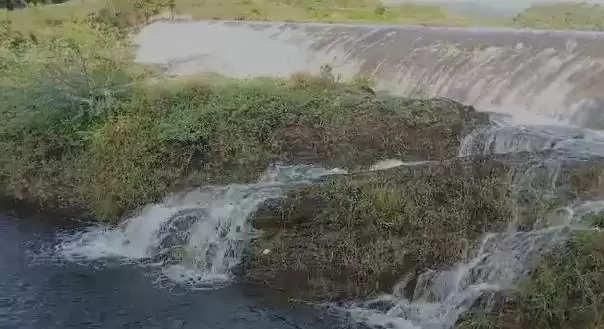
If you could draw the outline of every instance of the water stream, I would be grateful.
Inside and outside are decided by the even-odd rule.
[[[225,186],[204,186],[170,196],[161,203],[148,206],[116,228],[109,228],[104,226],[92,227],[80,232],[66,234],[60,237],[60,241],[50,253],[71,261],[82,262],[113,260],[117,259],[127,263],[134,262],[144,264],[156,270],[160,281],[169,284],[183,285],[196,289],[213,289],[233,279],[233,272],[241,262],[246,247],[254,233],[248,219],[260,204],[266,200],[280,197],[282,193],[301,185],[308,184],[322,176],[345,172],[337,169],[327,170],[310,166],[275,166],[268,169],[258,183],[250,184],[233,184]]]

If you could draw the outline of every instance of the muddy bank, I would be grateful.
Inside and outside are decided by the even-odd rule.
[[[395,283],[407,276],[406,295],[411,301],[416,287],[418,275],[427,271],[448,269],[454,264],[472,257],[479,240],[486,232],[502,232],[512,228],[527,231],[556,224],[556,219],[564,215],[563,206],[584,196],[592,189],[601,189],[601,184],[582,173],[597,171],[602,175],[602,162],[564,161],[556,168],[548,167],[548,159],[556,158],[555,154],[524,154],[493,156],[489,158],[460,159],[415,166],[404,166],[383,171],[328,178],[320,184],[293,192],[283,200],[275,200],[265,203],[252,219],[254,227],[262,231],[262,235],[251,244],[247,276],[252,281],[278,289],[293,297],[317,300],[334,300],[366,297],[391,292]]]

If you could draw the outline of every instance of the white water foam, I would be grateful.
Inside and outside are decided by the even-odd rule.
[[[261,203],[269,199],[278,198],[284,192],[296,186],[308,183],[324,175],[346,173],[341,170],[326,170],[309,166],[277,166],[269,169],[257,184],[233,184],[225,186],[208,186],[173,195],[161,203],[147,206],[137,215],[127,220],[119,227],[96,226],[79,233],[64,235],[56,248],[56,252],[69,261],[82,262],[99,260],[116,259],[126,262],[143,262],[159,267],[164,277],[173,282],[199,287],[212,286],[229,280],[232,276],[231,271],[240,263],[244,250],[252,235],[253,231],[248,219]]]
[[[511,288],[517,281],[530,273],[544,254],[565,242],[570,235],[571,228],[583,215],[603,210],[604,202],[585,202],[569,209],[569,216],[558,225],[528,232],[488,233],[483,239],[475,256],[468,261],[461,263],[446,271],[437,271],[429,270],[418,276],[410,297],[405,295],[410,277],[404,278],[394,289],[392,294],[364,302],[343,306],[335,306],[336,311],[345,313],[352,321],[365,324],[373,328],[421,329],[445,329],[452,328],[461,314],[469,310],[481,296],[491,297],[500,290]]]
[[[407,162],[396,159],[390,159],[386,160],[379,161],[370,167],[368,171],[381,171],[390,169],[398,167],[408,167],[419,166],[428,164],[437,162],[433,161],[417,161]]]
[[[477,129],[466,136],[461,143],[458,154],[459,157],[466,157],[476,155],[485,155],[524,152],[536,152],[552,150],[574,156],[604,156],[604,133],[600,131],[568,125],[545,119],[535,119],[535,123],[529,122],[521,123],[521,118],[494,113],[491,117],[492,126]],[[534,119],[534,115],[529,117]]]

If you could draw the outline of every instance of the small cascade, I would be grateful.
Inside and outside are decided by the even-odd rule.
[[[448,270],[442,272],[429,270],[420,275],[413,281],[414,286],[408,287],[411,281],[408,277],[396,286],[392,294],[342,308],[337,307],[338,311],[345,311],[350,320],[376,328],[425,329],[445,329],[452,328],[460,316],[467,311],[482,297],[494,296],[496,292],[513,287],[516,282],[530,273],[536,266],[543,255],[566,241],[570,234],[573,216],[567,216],[565,221],[559,225],[528,232],[508,232],[487,234],[483,239],[475,255],[469,261],[461,263]],[[599,206],[590,204],[577,206],[577,212],[584,213],[586,209]]]
[[[575,157],[604,156],[604,134],[599,131],[576,127],[551,123],[542,125],[520,125],[511,118],[494,113],[491,118],[492,122],[490,126],[477,129],[466,136],[461,143],[458,156],[463,157],[524,152],[532,152],[553,151]]]
[[[309,166],[277,166],[269,169],[257,184],[233,184],[225,186],[208,186],[173,195],[160,204],[147,206],[136,216],[129,219],[118,228],[93,227],[83,232],[64,235],[57,247],[57,252],[65,258],[72,261],[99,261],[112,259],[149,264],[161,269],[162,277],[172,282],[197,287],[208,287],[228,281],[232,276],[232,271],[240,262],[247,244],[254,234],[248,219],[261,203],[269,199],[277,198],[290,189],[308,183],[325,175],[344,172],[340,170],[326,170]]]
[[[536,152],[554,149],[561,138],[557,135],[549,136],[545,134],[540,134],[534,130],[527,130],[520,127],[510,127],[489,127],[475,130],[463,140],[458,155],[461,157],[466,157],[474,155],[481,155],[500,154],[522,152]]]

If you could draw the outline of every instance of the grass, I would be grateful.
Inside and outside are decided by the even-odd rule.
[[[308,188],[292,193],[276,211],[268,214],[259,213],[257,225],[265,234],[252,245],[249,277],[286,291],[294,297],[322,300],[356,298],[391,292],[392,286],[406,273],[419,273],[428,268],[436,269],[449,266],[467,257],[468,253],[483,233],[489,231],[498,231],[506,227],[511,215],[505,196],[508,190],[504,180],[506,169],[501,164],[489,163],[474,166],[457,162],[441,165],[418,167],[403,167],[387,171],[349,177],[328,179],[323,185]],[[269,258],[261,255],[264,249],[272,250]]]
[[[156,201],[187,178],[188,184],[227,181],[251,181],[272,161],[296,161],[297,154],[305,153],[304,161],[323,162],[327,165],[345,166],[353,162],[368,166],[375,157],[401,155],[411,147],[401,134],[388,135],[384,125],[421,124],[410,119],[433,121],[429,109],[449,108],[452,125],[460,114],[454,105],[393,99],[379,99],[355,85],[337,84],[332,76],[314,77],[299,75],[290,80],[259,79],[239,81],[225,79],[212,83],[200,81],[164,81],[160,84],[145,83],[138,73],[125,65],[128,61],[113,57],[114,53],[103,54],[107,42],[91,42],[85,49],[70,36],[44,42],[27,39],[18,42],[18,47],[7,46],[7,57],[15,62],[6,68],[2,81],[8,91],[0,98],[3,120],[0,124],[0,151],[0,183],[6,195],[21,198],[43,207],[84,209],[100,220],[114,220],[144,204]],[[446,139],[416,148],[433,157],[449,156],[455,152],[457,139]],[[91,32],[104,30],[93,20],[87,22]],[[120,36],[116,34],[111,40],[120,43]],[[39,67],[51,74],[39,75]]]
[[[13,23],[13,28],[26,34],[48,34],[48,30],[74,20],[80,20],[92,14],[121,28],[134,28],[139,27],[150,21],[154,15],[166,12],[196,19],[259,20],[309,22],[358,23],[403,24],[448,26],[526,27],[541,29],[565,29],[602,30],[604,26],[604,8],[600,5],[571,2],[536,5],[520,13],[513,19],[501,19],[455,14],[435,5],[404,2],[398,5],[385,6],[376,0],[315,0],[311,1],[293,0],[141,0],[134,1],[117,0],[91,0],[87,1],[74,1],[56,5],[31,7],[25,10],[17,10],[10,13],[0,9],[0,17],[8,15]]]
[[[457,106],[443,102],[415,102],[395,98],[379,99],[367,92],[371,81],[359,78],[349,85],[337,84],[328,69],[318,78],[298,73],[290,80],[259,79],[247,81],[209,78],[153,82],[154,69],[133,64],[129,33],[138,26],[130,22],[140,16],[139,8],[116,1],[109,1],[102,8],[98,2],[70,3],[11,12],[8,20],[2,23],[0,46],[0,109],[3,119],[0,123],[0,183],[4,195],[26,200],[44,208],[76,209],[83,210],[102,220],[114,220],[143,204],[157,200],[186,179],[191,183],[205,183],[227,177],[232,181],[249,181],[271,161],[292,161],[304,152],[307,161],[325,160],[327,165],[341,165],[354,162],[367,166],[376,157],[416,152],[435,158],[452,156],[457,142],[448,135],[456,132],[434,125],[432,136],[422,136],[412,145],[402,138],[415,138],[402,133],[388,134],[390,126],[436,122],[441,118],[449,118],[452,125],[460,122]],[[448,108],[439,118],[430,109]],[[433,136],[442,136],[442,140],[436,141]]]
[[[287,1],[255,0],[229,1],[207,0],[202,2],[189,0],[178,0],[176,4],[176,12],[186,15],[190,15],[195,18],[208,19],[239,19],[262,20],[299,21],[346,22],[375,23],[408,24],[453,25],[468,25],[472,24],[472,18],[452,14],[436,6],[421,4],[405,3],[398,6],[388,7],[381,5],[379,1],[369,0],[329,0],[305,1],[295,0]]]
[[[536,5],[519,14],[514,20],[514,24],[517,26],[541,29],[576,30],[589,30],[604,31],[604,7],[597,4],[570,2],[562,2],[560,3]]]
[[[494,20],[453,14],[437,6],[410,2],[388,7],[382,5],[376,0],[315,0],[311,1],[291,0],[176,0],[143,0],[137,1],[115,0],[91,0],[86,2],[75,1],[57,5],[32,7],[25,10],[18,10],[10,13],[15,28],[26,33],[33,32],[41,33],[43,28],[56,26],[76,18],[82,18],[94,13],[120,26],[139,26],[150,20],[151,16],[164,12],[191,17],[195,19],[260,20],[311,22],[369,23],[462,26],[489,26],[502,24]],[[6,11],[2,10],[0,14],[6,15]]]

